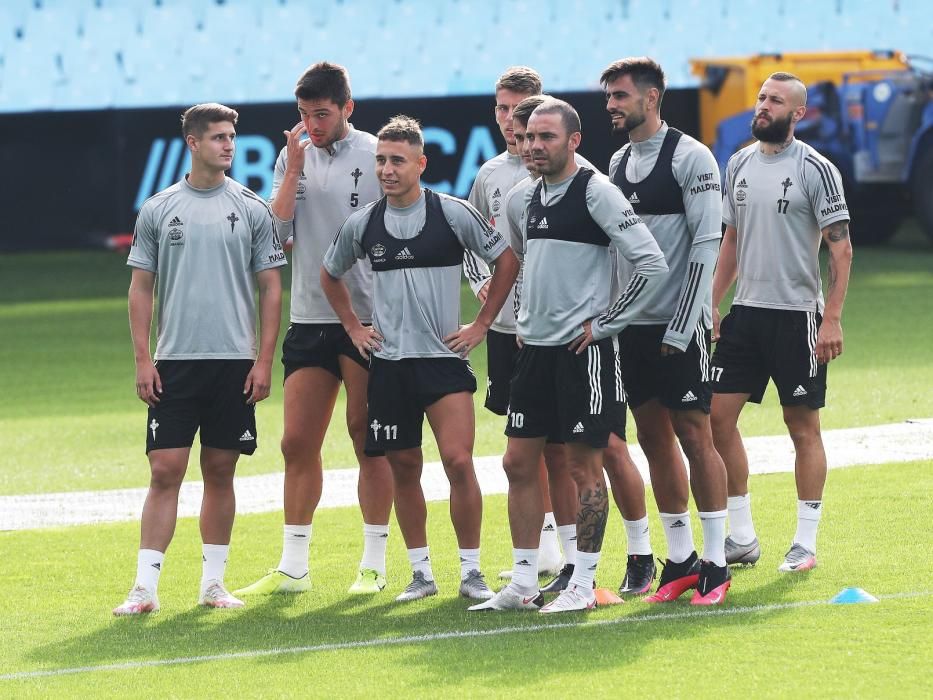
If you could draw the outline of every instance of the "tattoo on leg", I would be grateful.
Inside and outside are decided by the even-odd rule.
[[[601,548],[608,517],[608,493],[605,484],[598,484],[592,489],[583,489],[580,493],[580,507],[577,518],[577,549],[584,552],[599,552]]]

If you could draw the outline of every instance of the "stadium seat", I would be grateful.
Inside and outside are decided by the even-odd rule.
[[[128,8],[122,7],[105,7],[89,10],[84,16],[82,27],[82,37],[83,43],[92,45],[101,49],[110,49],[114,51],[120,51],[128,44],[138,40],[140,27],[138,15]]]
[[[81,46],[61,55],[64,78],[55,95],[56,107],[62,109],[95,109],[112,106],[121,78],[116,53],[110,49],[101,49],[91,46]]]

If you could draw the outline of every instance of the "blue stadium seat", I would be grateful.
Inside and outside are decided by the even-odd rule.
[[[0,86],[0,108],[4,111],[27,111],[52,108],[54,91],[63,78],[58,57],[48,44],[20,40],[11,44],[4,56],[3,82]],[[37,76],[42,76],[46,79],[37,80]]]
[[[113,106],[122,78],[115,51],[107,48],[101,49],[91,46],[79,46],[61,56],[64,79],[55,94],[56,109],[96,109]]]
[[[105,7],[92,10],[84,14],[82,33],[83,43],[88,44],[101,48],[109,48],[119,52],[127,45],[138,40],[140,31],[140,16],[127,7]]]

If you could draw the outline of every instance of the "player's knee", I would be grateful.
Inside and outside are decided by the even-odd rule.
[[[802,415],[796,412],[792,413],[785,412],[784,420],[788,433],[795,445],[810,443],[821,440],[821,435],[819,421],[814,416],[808,415]]]
[[[538,479],[537,462],[524,459],[514,453],[507,450],[503,458],[503,468],[510,483],[526,483],[532,480]]]
[[[307,438],[295,433],[291,433],[286,431],[281,440],[280,447],[284,459],[286,471],[296,469],[306,468],[306,463],[315,459],[320,459],[320,452],[315,447]]]
[[[184,465],[161,461],[153,460],[151,464],[151,472],[150,487],[159,490],[178,490],[183,482],[185,471]]]
[[[354,449],[358,457],[364,454],[367,432],[367,416],[365,414],[357,416],[347,415],[347,425],[348,433],[354,446]]]
[[[470,478],[474,471],[472,456],[468,451],[457,451],[440,455],[443,465],[451,485],[459,484]]]

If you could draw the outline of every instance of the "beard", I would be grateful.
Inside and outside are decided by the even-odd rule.
[[[791,123],[791,114],[784,119],[771,118],[773,120],[760,127],[757,123],[759,115],[755,115],[752,120],[751,127],[752,134],[755,138],[764,143],[781,144],[787,141],[790,133]]]
[[[634,129],[645,123],[646,119],[644,113],[639,114],[631,113],[618,123],[612,122],[612,132],[616,134],[622,134],[627,135]]]

